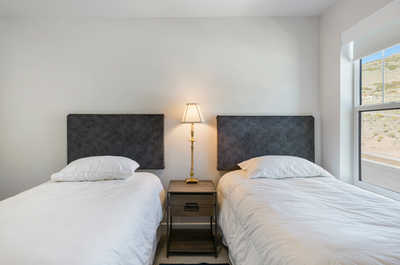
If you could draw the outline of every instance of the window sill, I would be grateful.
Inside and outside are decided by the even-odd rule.
[[[372,185],[358,180],[354,180],[354,185],[361,188],[375,193],[392,199],[400,201],[400,193],[399,193],[382,188],[378,186]]]

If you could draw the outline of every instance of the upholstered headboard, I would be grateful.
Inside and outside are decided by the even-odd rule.
[[[229,170],[238,169],[237,164],[253,157],[265,155],[295,155],[309,160],[314,162],[315,158],[314,149],[314,118],[311,116],[217,116],[218,146],[218,170]]]
[[[103,115],[99,114],[70,114],[67,118],[67,129],[68,163],[80,158],[90,156],[109,155],[122,156],[130,158],[136,161],[140,164],[140,169],[164,169],[164,115],[160,114],[107,114]]]

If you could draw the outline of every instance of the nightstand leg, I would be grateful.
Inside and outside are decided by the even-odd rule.
[[[166,256],[168,259],[169,255],[170,242],[171,234],[171,219],[170,210],[168,207],[167,214],[167,241]]]
[[[170,234],[172,234],[172,217],[170,214],[170,223],[169,221],[170,227]]]
[[[213,218],[214,217],[210,216],[210,228],[211,236],[213,236]]]
[[[218,229],[217,218],[218,220],[217,211],[217,205],[216,203],[214,207],[215,211],[215,217],[214,215],[215,220],[215,224],[214,222],[215,228],[214,226],[215,234],[214,238],[215,254],[216,259],[218,255],[217,251],[218,235]]]

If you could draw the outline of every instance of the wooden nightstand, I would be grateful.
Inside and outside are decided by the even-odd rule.
[[[196,184],[187,184],[183,181],[172,180],[169,184],[167,196],[167,257],[172,254],[213,254],[217,258],[217,210],[216,206],[217,200],[217,195],[215,187],[212,181],[200,181]],[[174,217],[182,217],[209,217],[210,229],[173,229]]]

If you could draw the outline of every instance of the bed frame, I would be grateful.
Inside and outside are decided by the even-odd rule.
[[[140,169],[164,169],[164,114],[71,114],[67,116],[67,135],[68,163],[80,158],[91,156],[111,155],[128,157],[136,161],[140,164]]]
[[[221,171],[226,171],[233,170],[238,168],[237,164],[250,158],[265,155],[289,155],[298,156],[314,162],[315,158],[314,143],[314,120],[313,116],[217,116],[218,148],[218,164],[217,169]]]

